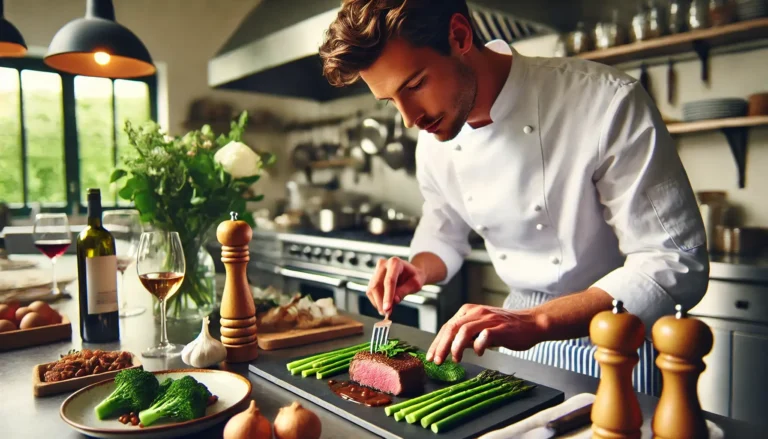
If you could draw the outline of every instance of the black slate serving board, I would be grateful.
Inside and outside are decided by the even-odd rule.
[[[396,439],[422,439],[447,437],[453,439],[475,438],[484,433],[515,423],[540,411],[560,403],[564,401],[564,392],[536,383],[537,387],[518,398],[445,433],[436,434],[429,429],[423,429],[419,423],[408,424],[405,420],[398,422],[385,414],[384,407],[369,407],[342,399],[329,389],[328,379],[318,380],[314,376],[305,378],[291,375],[286,366],[288,362],[323,352],[323,350],[291,359],[263,357],[249,365],[249,371],[354,423],[383,438]],[[465,379],[469,379],[481,373],[485,369],[474,364],[461,362],[467,373]],[[428,380],[425,391],[430,392],[452,384]],[[349,375],[345,373],[328,378],[339,381],[349,379]],[[403,401],[408,398],[393,397],[393,404]]]

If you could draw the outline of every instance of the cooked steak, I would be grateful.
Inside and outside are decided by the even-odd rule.
[[[399,354],[391,358],[384,354],[379,353],[361,352],[354,356],[349,368],[350,379],[361,385],[394,395],[404,395],[419,394],[423,392],[426,379],[423,363],[417,358],[406,353]]]

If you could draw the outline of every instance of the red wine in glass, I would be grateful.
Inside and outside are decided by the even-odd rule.
[[[71,240],[42,240],[38,241],[35,241],[35,246],[43,253],[47,256],[52,259],[57,257],[63,255],[71,244]]]

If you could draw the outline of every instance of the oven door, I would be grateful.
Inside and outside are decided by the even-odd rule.
[[[298,292],[304,295],[309,295],[314,301],[324,298],[332,298],[336,307],[340,310],[347,310],[347,298],[345,286],[345,279],[340,277],[333,277],[323,273],[319,273],[306,270],[299,270],[291,268],[283,268],[279,271],[284,280],[284,286],[283,293],[291,295]]]
[[[435,334],[439,331],[437,300],[417,293],[403,297],[402,301],[394,307],[389,319],[393,322],[417,328],[421,330]],[[346,283],[348,310],[351,313],[359,314],[377,318],[381,317],[366,295],[367,285],[350,281]]]

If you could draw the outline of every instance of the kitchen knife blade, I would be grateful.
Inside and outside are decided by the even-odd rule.
[[[513,437],[513,439],[549,439],[558,437],[578,429],[591,423],[591,416],[592,404],[583,407],[568,413],[547,423],[546,426],[538,427],[522,434]]]

